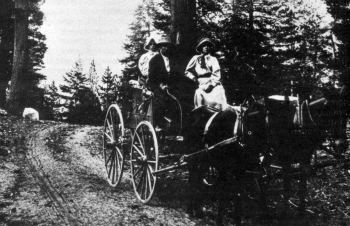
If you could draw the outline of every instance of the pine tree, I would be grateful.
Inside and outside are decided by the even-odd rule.
[[[165,34],[170,34],[171,32],[171,5],[170,0],[163,0],[165,1],[160,1],[155,4],[154,5],[154,9],[152,12],[152,23],[155,29],[161,31]]]
[[[58,88],[53,80],[52,83],[46,86],[45,85],[44,106],[44,114],[43,118],[50,120],[60,120],[60,117],[59,110],[61,106],[60,101],[60,96],[58,92]]]
[[[116,75],[114,76],[112,76],[112,72],[109,67],[107,67],[103,75],[102,80],[102,85],[100,86],[99,87],[102,104],[104,110],[108,109],[109,105],[117,101],[117,92],[118,91],[117,86],[115,80]]]
[[[102,119],[103,115],[102,116],[101,106],[98,97],[92,91],[92,90],[87,87],[83,87],[77,91],[73,96],[73,99],[77,100],[74,105],[69,105],[69,112],[67,120],[71,123],[84,124],[90,124],[99,125],[102,123]]]
[[[333,35],[332,43],[334,46],[333,50],[335,58],[334,62],[336,67],[340,70],[340,78],[341,83],[347,87],[347,90],[349,90],[350,84],[350,75],[349,77],[350,69],[350,39],[349,41],[350,33],[350,10],[349,6],[350,4],[350,0],[332,1],[334,0],[325,0],[328,6],[328,10],[334,18],[334,24],[332,28],[332,35],[334,34],[340,41],[339,47],[337,49]],[[348,91],[348,97],[350,96],[350,92]]]
[[[89,80],[83,72],[82,63],[78,60],[71,71],[67,73],[64,77],[64,81],[66,84],[60,86],[62,93],[61,98],[65,101],[64,106],[66,109],[62,116],[66,118],[67,121],[72,123],[87,124],[96,124],[100,123],[102,115],[101,110],[100,103],[97,95],[93,91],[90,87]]]
[[[83,74],[83,70],[81,60],[77,60],[73,68],[69,73],[68,71],[64,77],[63,76],[64,82],[67,84],[60,85],[60,88],[64,95],[67,99],[72,99],[73,95],[79,90],[83,88],[87,88],[88,86],[88,79],[84,73]],[[72,101],[75,102],[75,100]]]
[[[39,26],[41,26],[43,22],[43,14],[37,6],[29,21],[30,27],[28,34],[28,39],[27,43],[28,53],[27,60],[24,72],[24,76],[20,80],[24,91],[23,96],[24,96],[23,101],[25,107],[31,107],[35,108],[39,110],[43,107],[43,99],[44,89],[39,87],[40,82],[47,77],[37,71],[43,68],[44,63],[43,62],[44,55],[47,49],[45,42],[47,38],[39,30]]]
[[[135,20],[131,23],[130,28],[130,35],[127,36],[128,40],[124,45],[124,48],[127,54],[125,58],[120,61],[124,66],[121,77],[118,77],[119,82],[118,89],[118,94],[117,101],[122,107],[126,108],[130,105],[131,95],[132,91],[129,85],[129,81],[132,79],[136,79],[140,76],[140,72],[138,68],[138,61],[140,57],[144,52],[144,45],[147,37],[149,37],[154,28],[153,27],[153,16],[152,16],[155,12],[155,6],[152,0],[144,0],[138,7],[135,12]]]
[[[131,33],[128,37],[128,41],[124,44],[124,48],[128,56],[123,59],[119,61],[126,66],[122,72],[124,80],[137,79],[139,75],[140,77],[140,73],[137,66],[138,65],[138,61],[140,57],[144,52],[143,48],[147,37],[150,36],[149,24],[147,14],[145,14],[146,10],[145,1],[144,4],[139,5],[135,12],[135,21],[131,24],[129,29]]]
[[[335,77],[337,73],[334,69],[333,71],[331,37],[327,23],[323,19],[324,15],[320,15],[317,9],[313,8],[313,5],[308,5],[303,1],[292,4],[287,1],[276,1],[273,6],[278,12],[274,20],[273,27],[274,32],[271,34],[270,39],[274,49],[274,57],[278,63],[280,80],[286,84],[291,80],[296,80],[301,82],[318,83],[320,76],[326,75]]]
[[[43,104],[43,89],[38,87],[39,82],[46,77],[36,72],[42,67],[43,62],[42,60],[46,51],[45,36],[38,31],[38,29],[42,24],[43,14],[40,10],[39,5],[40,0],[16,0],[14,5],[15,9],[15,34],[13,66],[11,81],[11,85],[9,91],[9,97],[7,105],[9,113],[20,114],[22,109],[27,106],[35,107],[35,108],[40,109]]]
[[[196,28],[199,33],[198,37],[208,37],[215,41],[217,51],[221,51],[220,62],[224,84],[230,101],[236,98],[241,99],[236,90],[247,92],[242,94],[242,98],[250,93],[263,92],[275,93],[282,91],[290,80],[306,80],[315,81],[325,74],[331,74],[336,77],[339,72],[335,70],[332,61],[332,37],[329,33],[329,24],[324,27],[325,22],[322,15],[315,8],[307,6],[305,0],[292,2],[285,0],[243,0],[230,2],[223,0],[208,0],[204,1],[197,1],[195,17]],[[161,8],[154,11],[153,26],[158,29],[165,31],[171,31],[172,10],[172,4],[179,4],[180,1],[174,1],[167,0],[156,6]],[[134,34],[142,36],[139,30],[135,29]]]
[[[86,75],[83,72],[83,70],[82,65],[80,60],[78,60],[73,67],[73,69],[69,72],[67,72],[63,79],[66,84],[64,84],[59,86],[62,93],[61,97],[65,103],[64,102],[64,107],[66,108],[68,112],[72,110],[77,104],[78,100],[76,95],[75,94],[80,90],[88,87]]]
[[[89,71],[87,76],[88,78],[88,82],[90,89],[97,93],[97,89],[99,81],[99,76],[97,75],[95,62],[93,59],[90,64],[90,66]]]

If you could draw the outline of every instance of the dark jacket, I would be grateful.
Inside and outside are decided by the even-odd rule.
[[[169,57],[170,68],[170,72],[167,72],[164,61],[161,55],[162,54],[157,54],[150,60],[149,65],[149,79],[147,83],[150,89],[154,91],[154,90],[159,88],[160,83],[163,83],[164,85],[168,85],[170,88],[175,81],[174,65],[173,60]]]

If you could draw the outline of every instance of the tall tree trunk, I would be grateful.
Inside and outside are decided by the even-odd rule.
[[[178,49],[183,55],[187,56],[191,56],[194,52],[194,47],[197,39],[197,35],[195,23],[194,19],[196,11],[196,1],[192,0],[171,0],[171,6],[172,28],[172,39],[178,47]]]
[[[23,76],[25,56],[26,52],[26,46],[28,35],[28,8],[29,4],[28,0],[15,0],[15,35],[14,50],[13,67],[9,95],[9,99],[7,105],[7,109],[9,113],[19,115],[23,108],[23,104],[21,100],[22,92],[23,92],[21,84],[21,77]]]
[[[11,19],[13,8],[13,4],[12,0],[2,0],[0,3],[0,108],[4,108],[6,104],[6,91],[7,85],[11,77],[12,65],[12,61],[13,55],[12,57],[13,47],[13,39],[14,35],[13,24],[12,17]]]
[[[189,103],[193,102],[193,97],[195,88],[193,83],[189,81],[183,76],[185,68],[191,56],[193,56],[195,52],[195,47],[197,40],[197,31],[195,22],[196,6],[196,0],[171,0],[171,19],[172,24],[171,35],[173,42],[176,44],[178,52],[176,58],[175,56],[176,64],[175,71],[180,75],[177,84],[179,92],[177,96],[181,101],[185,103]],[[190,111],[190,105],[188,105],[188,109],[183,109],[185,113]]]
[[[248,7],[249,15],[249,28],[252,32],[254,29],[254,0],[249,0],[248,5],[249,3]]]

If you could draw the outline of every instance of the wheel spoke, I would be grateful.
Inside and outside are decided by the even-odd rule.
[[[111,166],[109,168],[108,174],[108,178],[110,178],[111,174],[110,176],[111,172],[111,171],[114,165],[114,161],[112,159]],[[114,154],[113,153],[115,152],[112,152],[111,156],[113,156],[110,158],[114,159]]]
[[[109,121],[108,118],[106,120],[109,131],[111,136],[113,136],[113,130]]]
[[[145,127],[141,127],[142,143],[143,145],[146,145],[145,141],[144,128]],[[146,148],[145,146],[143,147]]]
[[[121,170],[122,170],[122,166],[120,165],[120,161],[119,161],[120,159],[122,163],[123,161],[123,157],[124,159],[122,152],[121,154],[121,150],[117,147],[117,154],[116,152],[118,160],[118,165],[119,165]]]
[[[112,111],[113,112],[112,110],[109,115],[110,116],[110,120],[113,127],[114,125],[113,118],[112,113],[113,115]],[[114,126],[113,129],[114,131]]]
[[[130,162],[132,169],[132,174],[133,184],[134,190],[139,200],[144,203],[148,202],[152,196],[156,182],[156,177],[154,177],[152,173],[157,169],[158,163],[158,148],[157,144],[156,135],[151,124],[147,120],[139,123],[135,130],[131,147],[131,158]]]
[[[142,186],[143,181],[144,177],[144,175],[143,175],[145,171],[143,170],[142,169],[142,174],[141,174],[139,182],[136,187],[138,188],[135,190],[140,191],[140,189],[141,187],[139,186]],[[142,192],[138,192],[140,193]]]
[[[123,119],[118,106],[114,105],[109,107],[107,112],[104,124],[103,139],[103,145],[104,155],[106,174],[107,179],[110,185],[114,187],[117,186],[121,178],[123,171],[124,157],[123,146],[120,138],[124,135],[124,128]]]
[[[147,178],[146,174],[148,173],[144,173],[144,178],[145,176],[143,183],[143,187],[142,185],[143,190],[142,188],[143,199],[146,199],[147,195],[148,186],[147,182]]]
[[[148,165],[148,168],[153,178],[153,173],[154,171],[150,165]]]
[[[147,144],[145,140],[145,135],[146,137],[145,132],[146,134],[145,129],[142,125],[141,130],[141,135],[143,147],[146,157],[147,155],[148,157],[148,153]]]
[[[111,153],[105,163],[106,168],[108,163],[110,161],[112,157],[112,153]]]
[[[145,150],[144,144],[143,144],[139,135],[136,131],[135,134],[136,135],[140,145],[143,150]],[[144,155],[143,153],[142,157]]]
[[[151,174],[148,167],[147,168],[147,180],[150,191],[151,193],[152,185],[151,178]]]
[[[120,171],[120,167],[121,169],[119,161],[120,158],[118,154],[118,150],[117,149],[115,157],[116,161],[116,167],[115,168],[119,171]]]
[[[134,143],[133,146],[134,150],[136,150],[138,154],[142,157],[144,157],[144,155]]]
[[[113,138],[106,133],[105,132],[105,136],[112,142],[113,142]]]
[[[113,172],[112,174],[112,178],[111,179],[113,185],[115,181],[116,166],[117,163],[116,158],[113,158],[114,162]]]
[[[146,177],[147,172],[147,168],[145,167],[142,175],[143,181],[141,190],[141,194],[144,194],[144,199],[146,199],[147,195],[147,183],[146,179],[147,181],[147,175]]]
[[[141,172],[144,167],[145,166],[140,166],[140,168],[138,168],[135,172],[133,176],[135,177]]]

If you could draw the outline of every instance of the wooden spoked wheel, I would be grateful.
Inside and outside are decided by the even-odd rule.
[[[151,199],[155,189],[157,177],[153,174],[158,168],[158,143],[156,134],[154,129],[151,123],[147,121],[142,121],[137,126],[133,136],[131,148],[131,155],[130,159],[131,165],[131,171],[133,186],[136,195],[139,200],[143,203],[147,203]]]
[[[107,175],[107,179],[109,183],[112,187],[116,187],[119,183],[122,177],[124,162],[123,140],[124,138],[124,124],[120,108],[114,104],[109,107],[106,115],[104,123],[103,142],[103,149],[105,165]]]

